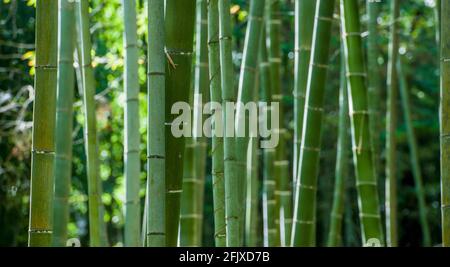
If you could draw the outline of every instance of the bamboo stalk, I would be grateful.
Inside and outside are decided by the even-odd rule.
[[[265,4],[265,0],[250,0],[250,12],[247,31],[245,39],[243,60],[241,66],[240,77],[238,89],[238,108],[236,118],[237,132],[245,131],[245,137],[236,137],[236,153],[239,166],[239,176],[241,177],[239,186],[240,196],[239,200],[241,212],[240,218],[241,228],[240,227],[241,242],[243,241],[244,223],[245,216],[246,184],[246,178],[247,171],[248,147],[251,145],[249,136],[252,131],[250,129],[250,119],[246,114],[244,106],[255,99],[256,91],[256,74],[258,59],[258,53],[263,27],[263,20]]]
[[[439,48],[441,41],[441,36],[440,38],[441,28],[441,24],[440,26],[441,18],[441,0],[435,0],[435,8],[434,8],[436,27],[436,42]]]
[[[126,99],[125,112],[125,135],[124,148],[126,191],[125,218],[125,245],[134,247],[141,246],[140,237],[140,199],[139,195],[140,183],[140,150],[139,113],[139,88],[138,65],[137,29],[136,14],[136,4],[135,0],[122,0],[124,21],[125,26],[124,35],[125,65],[124,83]]]
[[[394,247],[398,246],[397,206],[397,202],[396,153],[396,132],[397,110],[398,86],[398,77],[396,69],[396,64],[398,56],[398,51],[399,47],[398,40],[398,33],[399,1],[397,0],[393,0],[391,3],[391,12],[392,18],[390,33],[389,56],[387,80],[387,104],[386,127],[386,186],[385,184],[386,192],[386,204],[386,237],[387,245]]]
[[[294,106],[294,136],[293,177],[293,184],[295,185],[297,176],[297,172],[299,159],[302,134],[303,120],[303,116],[307,83],[313,34],[315,9],[316,7],[316,0],[302,0],[300,1],[295,1],[295,71]]]
[[[226,212],[226,235],[228,247],[238,247],[241,243],[240,229],[241,215],[239,196],[240,184],[238,172],[238,165],[236,155],[236,149],[235,138],[229,136],[229,132],[234,131],[234,125],[227,122],[232,120],[228,114],[233,111],[228,111],[227,103],[231,104],[235,102],[236,96],[234,88],[234,78],[232,56],[232,36],[231,27],[230,4],[230,0],[219,0],[219,21],[220,29],[219,33],[221,76],[222,93],[223,107],[225,107],[223,119],[225,132],[224,143],[224,168]]]
[[[252,137],[249,143],[248,152],[249,150],[247,161],[247,171],[246,175],[247,179],[246,205],[245,236],[245,245],[248,247],[258,247],[259,238],[258,234],[259,234],[259,200],[259,174],[258,170],[259,166],[258,143],[258,138]],[[257,93],[256,96],[257,99]]]
[[[316,201],[319,160],[321,145],[321,132],[324,107],[324,95],[328,66],[334,6],[335,2],[327,0],[319,0],[317,3],[316,13],[310,65],[308,75],[308,82],[304,112],[304,122],[296,188],[294,215],[294,222],[291,242],[292,246],[315,246],[316,210]]]
[[[403,60],[399,59],[396,66],[399,78],[400,87],[399,86],[403,112],[405,122],[407,131],[409,150],[410,148],[410,156],[413,175],[415,183],[416,191],[418,202],[419,214],[422,231],[423,245],[427,247],[431,246],[431,242],[430,231],[428,222],[427,217],[427,212],[423,182],[422,174],[420,166],[419,157],[416,138],[414,130],[409,97],[408,91],[408,87],[406,77],[402,67],[402,61]]]
[[[189,98],[189,90],[191,82],[191,77],[193,46],[195,22],[195,13],[196,5],[195,1],[185,1],[167,0],[165,6],[166,53],[171,64],[167,64],[166,69],[166,81],[165,79],[166,93],[165,98],[166,104],[165,108],[166,120],[165,124],[170,126],[166,129],[165,137],[166,147],[166,158],[167,162],[165,166],[166,178],[166,245],[173,247],[177,245],[180,213],[180,199],[182,191],[182,183],[183,169],[179,167],[175,168],[173,166],[183,166],[185,141],[185,137],[177,138],[170,132],[170,127],[177,115],[171,114],[172,105],[178,102],[187,102]]]
[[[442,241],[444,247],[450,247],[450,141],[449,143],[450,130],[450,81],[450,15],[450,2],[448,1],[441,1],[441,61],[440,65],[441,71],[441,82],[440,97],[441,101],[440,106],[440,114],[441,154],[441,197],[442,231]]]
[[[380,143],[381,131],[382,127],[381,122],[380,97],[382,85],[380,77],[381,75],[378,63],[379,52],[378,47],[378,42],[379,36],[378,31],[377,22],[381,1],[367,0],[368,26],[367,46],[368,72],[373,74],[368,77],[368,87],[370,122],[370,127],[372,134],[372,145],[373,145],[376,173],[381,173],[381,159],[379,151],[381,150]]]
[[[336,165],[334,190],[332,212],[331,210],[330,227],[328,238],[328,247],[339,247],[342,243],[342,224],[344,212],[346,181],[348,180],[348,166],[349,162],[348,157],[349,134],[348,130],[349,126],[348,107],[348,95],[346,83],[346,79],[345,60],[343,48],[341,48],[341,65],[339,107],[340,105],[339,114],[339,122],[337,150]]]
[[[181,247],[192,247],[197,246],[195,222],[199,219],[199,215],[196,209],[196,183],[198,182],[195,175],[194,156],[194,150],[195,146],[193,136],[186,139],[184,155],[183,170],[183,192],[181,196],[180,223],[180,235],[179,240]],[[191,107],[193,102],[194,91],[191,87],[190,100]]]
[[[107,246],[106,227],[103,218],[103,206],[101,198],[102,190],[102,186],[99,173],[96,122],[95,84],[92,62],[91,59],[91,46],[89,20],[89,4],[88,0],[81,0],[76,2],[76,6],[77,12],[76,16],[80,31],[78,36],[81,47],[81,61],[83,81],[83,97],[84,103],[85,125],[84,134],[87,163],[89,215],[90,246]]]
[[[193,157],[192,161],[193,175],[192,179],[188,180],[183,180],[183,191],[187,182],[193,187],[192,198],[186,200],[188,204],[191,208],[187,215],[186,219],[190,222],[187,230],[192,238],[183,241],[183,230],[181,233],[181,246],[193,246],[197,247],[201,246],[202,242],[203,211],[204,201],[204,188],[205,182],[206,160],[208,144],[207,140],[203,135],[203,103],[207,102],[209,94],[208,65],[208,49],[207,51],[208,39],[207,8],[207,0],[197,0],[196,31],[196,51],[194,89],[194,94],[202,97],[202,103],[198,103],[194,106],[193,115],[194,120],[193,127]],[[182,214],[181,220],[184,220]]]
[[[147,214],[146,221],[146,231],[147,246],[154,247],[161,247],[167,245],[166,236],[166,220],[167,216],[166,201],[166,174],[166,155],[167,157],[166,146],[167,142],[165,134],[167,130],[165,124],[165,113],[167,109],[166,84],[166,56],[164,50],[166,35],[164,17],[164,0],[149,0],[148,5],[148,77],[148,131],[147,142],[148,150],[147,161],[148,167],[146,207]]]
[[[280,237],[282,242],[281,245],[285,246],[290,237],[292,209],[292,193],[289,185],[290,181],[288,174],[288,162],[286,159],[286,151],[284,139],[287,131],[284,127],[284,113],[282,101],[284,97],[282,89],[281,71],[282,67],[281,50],[281,42],[282,22],[280,14],[280,0],[275,0],[270,3],[268,10],[269,20],[267,25],[268,37],[268,52],[270,69],[272,101],[279,102],[279,129],[274,129],[279,135],[279,143],[276,149],[274,167],[276,183],[275,196],[277,200],[277,214],[276,223],[280,229],[280,234],[282,233],[281,229],[284,229],[284,236]]]
[[[226,247],[226,234],[225,211],[225,194],[224,171],[224,157],[223,136],[218,134],[221,129],[217,129],[219,122],[213,120],[212,139],[212,153],[211,151],[212,163],[213,195],[214,209],[215,243],[216,247]],[[209,47],[209,63],[210,91],[211,101],[215,102],[222,103],[221,82],[221,75],[219,37],[219,25],[218,0],[210,0],[208,3],[208,33],[209,39],[208,43]]]
[[[50,0],[38,0],[36,3],[36,47],[35,70],[35,96],[33,114],[32,150],[31,171],[30,208],[28,241],[28,245],[32,247],[50,246],[51,243],[53,227],[52,222],[52,211],[54,163],[55,147],[54,139],[56,103],[58,42],[57,38],[58,34],[58,1]]]
[[[277,227],[275,222],[276,218],[276,209],[275,186],[274,167],[273,162],[275,151],[274,149],[263,148],[263,153],[263,217],[264,247],[275,247],[280,246],[280,236],[279,228]],[[268,104],[265,119],[268,121],[262,121],[269,127],[271,127],[269,118],[271,117],[271,111],[270,111],[272,99],[271,91],[270,68],[268,60],[265,31],[263,34],[260,51],[259,53],[260,61],[259,65],[261,85],[261,93],[260,100]]]
[[[347,83],[349,95],[349,110],[351,117],[351,123],[353,155],[358,195],[358,199],[360,219],[362,235],[362,243],[365,245],[377,243],[383,246],[384,242],[380,212],[380,205],[377,190],[378,190],[373,159],[373,154],[370,135],[367,96],[367,89],[365,84],[367,75],[365,68],[359,14],[359,6],[357,0],[341,0],[341,24],[343,28],[344,49],[346,62],[347,78]]]
[[[70,192],[70,186],[72,166],[72,149],[73,113],[74,89],[74,69],[73,64],[74,60],[75,34],[75,29],[74,2],[67,0],[59,0],[58,43],[58,78],[57,85],[56,118],[55,153],[54,173],[55,175],[54,200],[53,221],[54,226],[52,246],[62,247],[66,246],[67,236],[67,228],[69,220],[69,205],[68,200]]]

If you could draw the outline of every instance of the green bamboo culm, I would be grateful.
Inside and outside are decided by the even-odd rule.
[[[244,220],[246,212],[245,206],[246,196],[246,180],[247,170],[250,165],[247,165],[248,153],[248,146],[251,146],[250,137],[254,137],[255,132],[251,131],[258,127],[250,122],[256,122],[247,116],[246,105],[251,105],[250,102],[254,101],[256,94],[256,86],[258,55],[263,27],[263,19],[265,7],[265,0],[250,0],[250,6],[248,24],[245,40],[243,59],[241,66],[240,77],[238,89],[238,106],[236,116],[236,121],[238,137],[236,139],[236,153],[239,164],[239,171],[240,183],[239,187],[240,193],[240,205],[241,213],[240,217],[241,223],[240,233],[241,237],[241,242],[245,239],[243,238],[244,228]]]
[[[342,228],[344,212],[345,196],[346,182],[348,179],[349,153],[348,149],[350,136],[348,130],[349,126],[348,107],[348,95],[346,83],[345,58],[343,48],[341,48],[341,59],[340,82],[339,109],[338,137],[337,148],[336,166],[334,187],[333,202],[330,219],[330,227],[327,246],[332,247],[338,247],[342,245]]]
[[[298,170],[298,174],[296,188],[294,215],[294,220],[291,244],[293,246],[315,246],[316,210],[316,202],[317,184],[319,165],[319,160],[321,145],[321,132],[324,108],[324,95],[328,66],[331,35],[331,31],[335,1],[325,0],[319,0],[317,4],[310,65],[308,75],[308,81],[304,111],[304,122]]]
[[[284,236],[280,236],[280,241],[282,246],[288,245],[290,236],[292,221],[292,193],[290,189],[291,180],[288,172],[289,163],[286,159],[286,147],[285,140],[287,131],[284,127],[283,95],[281,75],[282,64],[281,51],[281,43],[282,21],[280,13],[280,7],[281,1],[277,0],[272,0],[268,6],[268,21],[267,26],[268,40],[268,53],[270,68],[271,87],[272,101],[279,103],[279,128],[274,130],[279,136],[279,145],[275,148],[276,152],[274,166],[276,185],[275,193],[277,212],[276,223],[280,229],[280,234],[284,232]]]
[[[223,129],[222,114],[220,114],[214,118],[212,130],[212,147],[211,151],[212,163],[213,196],[214,216],[214,235],[216,247],[225,247],[226,245],[225,201],[224,163],[224,156],[223,137],[219,134]],[[221,82],[221,75],[219,37],[219,25],[218,0],[208,0],[208,26],[209,66],[210,88],[210,94],[212,102],[222,103]]]
[[[101,178],[99,172],[96,122],[95,83],[91,55],[91,44],[89,20],[89,0],[76,1],[76,13],[77,23],[80,30],[78,36],[80,44],[81,56],[80,63],[82,67],[83,95],[85,123],[84,135],[87,164],[88,194],[89,209],[89,228],[90,244],[92,247],[107,246],[106,226],[103,219],[104,209],[101,198],[102,190]]]
[[[263,155],[263,221],[264,245],[266,247],[275,247],[280,246],[280,236],[279,227],[277,227],[275,222],[277,213],[276,210],[275,185],[274,168],[274,163],[275,149],[271,148],[263,148]],[[270,65],[268,61],[266,38],[265,32],[263,32],[263,36],[261,40],[261,46],[259,52],[259,57],[260,61],[259,66],[260,82],[261,86],[260,101],[268,104],[267,109],[265,112],[265,121],[261,122],[266,124],[269,130],[271,126],[270,123],[272,102],[270,72]]]
[[[203,104],[208,103],[210,99],[209,88],[209,74],[208,51],[208,5],[207,0],[197,0],[197,24],[198,40],[196,44],[196,52],[197,50],[195,69],[195,94],[200,95],[202,99],[198,103],[194,112],[194,126],[196,130],[193,135],[195,144],[194,151],[194,160],[195,176],[197,181],[195,190],[196,194],[195,203],[196,211],[199,215],[199,217],[195,222],[196,246],[201,246],[202,244],[204,213],[204,196],[205,190],[206,168],[208,149],[208,140],[203,134],[203,123],[207,117],[203,113]]]
[[[441,82],[440,96],[441,100],[440,107],[440,113],[441,155],[441,195],[442,241],[444,247],[450,247],[450,138],[449,140],[450,132],[450,63],[450,16],[450,5],[450,1],[441,1],[441,61],[440,65],[441,71]]]
[[[57,79],[58,41],[58,1],[50,0],[38,0],[36,3],[36,47],[35,70],[35,97],[33,111],[33,122],[32,145],[30,206],[28,245],[31,247],[43,247],[51,245],[53,228],[52,221],[52,211],[55,146],[55,123]]]
[[[228,116],[233,114],[233,109],[229,108],[230,104],[234,104],[236,100],[236,95],[234,87],[234,77],[232,55],[232,33],[231,29],[230,0],[219,0],[219,23],[220,27],[219,34],[221,77],[223,107],[225,108],[223,115],[224,129],[224,166],[226,221],[226,245],[229,247],[237,247],[241,245],[240,226],[241,209],[239,201],[240,183],[238,172],[238,166],[236,154],[236,147],[234,135],[234,116]]]
[[[439,47],[441,43],[440,38],[441,40],[440,32],[441,34],[441,27],[440,29],[441,23],[441,0],[435,0],[435,8],[434,8],[436,27],[435,26],[436,34],[436,42],[438,46]]]
[[[185,161],[184,166],[192,170],[192,174],[184,175],[183,180],[183,190],[181,207],[180,226],[180,246],[199,247],[202,243],[203,206],[206,164],[206,160],[208,144],[206,139],[203,135],[203,103],[208,101],[209,92],[208,55],[207,47],[208,43],[207,6],[207,0],[197,0],[196,17],[196,42],[195,47],[196,51],[196,55],[194,75],[194,89],[193,93],[190,97],[194,96],[193,119],[193,137],[191,139],[192,145],[187,142],[185,153],[188,149],[193,151],[191,154],[186,155],[186,161],[190,155],[192,159],[189,167]]]
[[[381,130],[382,128],[381,121],[380,98],[382,86],[381,85],[381,75],[378,60],[379,55],[378,44],[379,37],[378,30],[378,24],[377,20],[380,9],[381,1],[373,0],[367,0],[368,27],[367,46],[367,55],[368,63],[367,61],[368,72],[373,74],[368,77],[368,86],[370,122],[370,127],[372,135],[372,142],[374,153],[374,157],[376,173],[381,173],[380,167],[381,165],[381,159],[379,151],[381,150],[380,143]]]
[[[124,172],[126,184],[125,221],[125,246],[132,247],[141,246],[140,235],[140,199],[139,195],[140,183],[140,150],[139,113],[139,88],[138,65],[138,59],[139,53],[137,43],[136,0],[122,0],[124,23],[124,35],[125,67],[124,80],[124,89],[126,98],[125,111],[125,122],[124,161],[125,170]]]
[[[395,135],[396,131],[398,90],[398,77],[396,67],[398,56],[399,43],[398,40],[398,25],[397,21],[399,16],[399,0],[391,0],[391,27],[390,32],[389,55],[387,79],[387,100],[386,131],[386,190],[385,194],[386,226],[386,241],[388,246],[393,247],[398,246],[397,198],[396,151],[396,139]]]
[[[351,123],[353,155],[358,195],[358,201],[361,227],[362,241],[363,245],[384,245],[384,241],[380,211],[380,206],[377,189],[378,189],[373,158],[369,125],[368,102],[366,82],[366,72],[364,60],[359,13],[359,7],[358,0],[341,0],[341,23],[343,35],[347,78],[347,84],[349,95],[349,112],[351,116]]]
[[[410,101],[406,76],[403,70],[403,65],[401,57],[397,62],[397,71],[399,78],[399,87],[402,106],[406,128],[408,143],[410,151],[410,155],[412,171],[415,183],[416,193],[418,200],[419,217],[422,231],[423,245],[427,247],[431,246],[430,230],[427,218],[427,210],[424,191],[422,174],[420,166],[417,142],[414,130]]]
[[[178,167],[174,168],[174,166],[183,166],[185,141],[185,137],[177,138],[171,133],[171,128],[177,128],[182,126],[173,124],[178,114],[171,114],[172,105],[178,102],[188,102],[189,98],[189,90],[191,82],[191,77],[194,35],[195,21],[196,2],[192,0],[188,1],[166,0],[165,7],[165,20],[166,42],[165,50],[170,64],[166,64],[166,74],[165,85],[166,89],[165,102],[166,125],[165,138],[166,158],[167,164],[165,165],[166,183],[166,245],[172,247],[177,246],[180,211],[180,201],[182,190],[182,184],[183,168]]]
[[[195,146],[193,137],[186,138],[184,154],[183,171],[183,191],[181,195],[180,216],[180,230],[179,241],[181,247],[194,247],[196,242],[196,236],[195,221],[199,219],[199,215],[196,211],[196,207],[195,203],[196,197],[196,182],[197,182],[195,174],[194,157],[194,150]],[[193,106],[194,88],[192,87],[190,91],[190,105]]]
[[[74,59],[75,37],[75,29],[74,2],[67,0],[59,0],[58,41],[59,46],[58,55],[58,74],[57,87],[56,110],[55,155],[54,172],[55,178],[54,182],[53,225],[53,246],[60,247],[66,246],[67,238],[67,230],[69,219],[69,206],[68,199],[70,194],[70,190],[72,163],[72,144],[73,118],[74,86],[74,69],[73,65]]]
[[[245,233],[245,246],[250,247],[257,247],[259,243],[259,230],[260,232],[259,223],[259,190],[260,186],[259,179],[259,161],[258,138],[252,137],[250,141],[248,149],[247,168],[246,176],[247,178],[246,206]]]
[[[294,128],[293,177],[293,185],[297,176],[297,172],[300,153],[301,140],[302,136],[303,118],[305,99],[310,59],[312,41],[314,24],[314,19],[316,4],[316,0],[303,0],[299,1],[295,1],[295,68],[294,87]]]
[[[166,142],[165,131],[171,129],[166,129],[165,123],[166,101],[166,58],[164,47],[166,37],[164,17],[164,0],[149,0],[148,3],[148,67],[147,71],[148,87],[148,105],[147,158],[148,172],[145,216],[146,224],[146,246],[153,247],[162,247],[166,246],[166,151]]]

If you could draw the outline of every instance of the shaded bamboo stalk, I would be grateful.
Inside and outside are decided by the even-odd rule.
[[[166,246],[166,201],[166,146],[167,142],[165,134],[167,129],[165,125],[167,105],[166,90],[166,57],[164,48],[166,37],[164,15],[164,0],[149,0],[148,5],[148,68],[147,70],[148,74],[148,126],[147,147],[148,153],[147,157],[148,171],[146,201],[146,232],[147,246],[152,247],[159,247]]]
[[[191,84],[191,77],[193,49],[196,4],[194,0],[188,1],[167,0],[165,3],[165,20],[166,42],[165,50],[170,64],[166,64],[166,74],[165,85],[166,89],[165,100],[165,123],[166,127],[165,135],[166,163],[165,167],[166,181],[166,217],[165,221],[166,225],[166,245],[172,247],[177,246],[180,214],[180,203],[182,188],[183,168],[173,166],[183,166],[184,157],[185,137],[177,138],[172,134],[171,129],[181,127],[181,125],[175,125],[174,120],[179,116],[176,114],[171,114],[172,105],[178,102],[188,102],[189,98],[189,91]]]
[[[241,67],[239,84],[238,89],[238,109],[236,115],[236,131],[245,133],[245,137],[236,137],[236,153],[239,164],[239,173],[240,181],[238,189],[240,194],[239,198],[240,208],[240,224],[241,246],[244,239],[244,225],[246,210],[245,211],[246,193],[246,178],[248,167],[248,148],[251,144],[249,135],[255,134],[250,128],[255,126],[251,122],[249,117],[247,117],[245,107],[249,103],[255,100],[256,92],[256,85],[258,57],[258,53],[263,27],[263,19],[265,7],[265,0],[250,0],[250,12],[244,47],[243,61]]]
[[[140,199],[139,195],[140,183],[140,147],[139,114],[139,92],[138,59],[137,33],[136,10],[136,0],[122,0],[124,21],[125,28],[124,33],[125,66],[124,81],[124,87],[126,99],[125,112],[125,120],[124,161],[125,170],[126,190],[125,219],[125,245],[135,247],[140,245]]]
[[[418,201],[419,214],[422,231],[423,245],[427,247],[431,245],[430,231],[427,216],[427,212],[422,174],[420,166],[419,157],[416,138],[413,125],[410,101],[408,90],[407,80],[402,67],[402,60],[399,58],[396,66],[400,84],[399,88],[404,118],[406,126],[408,139],[408,143],[410,151],[410,156],[412,169]]]
[[[281,72],[282,68],[281,49],[281,42],[282,22],[280,12],[280,0],[270,1],[268,8],[268,21],[267,25],[268,39],[268,53],[270,68],[271,86],[272,101],[279,103],[279,129],[273,129],[279,136],[279,143],[276,148],[276,152],[274,166],[276,185],[275,193],[277,209],[277,214],[276,223],[280,229],[280,234],[285,233],[280,238],[282,246],[286,246],[290,237],[292,220],[292,193],[290,189],[291,180],[288,171],[289,163],[286,159],[286,151],[285,136],[287,131],[284,127],[283,93],[282,88]]]
[[[335,4],[334,0],[319,0],[317,4],[314,30],[310,65],[308,75],[308,81],[304,111],[303,128],[302,139],[297,177],[294,213],[294,220],[291,244],[293,246],[315,246],[316,210],[316,201],[319,160],[321,145],[321,132],[324,107],[324,95],[328,66],[331,35],[331,28],[333,20],[333,13]]]
[[[247,174],[246,172],[247,182],[246,204],[245,245],[248,247],[257,247],[259,240],[259,189],[260,185],[258,168],[259,170],[258,138],[252,137],[249,143],[248,151],[247,166]]]
[[[367,48],[367,57],[368,61],[367,65],[369,73],[373,74],[368,77],[368,85],[370,126],[372,137],[372,142],[374,153],[374,157],[376,173],[381,173],[381,159],[379,151],[381,150],[380,143],[382,125],[381,124],[380,96],[382,88],[380,76],[381,76],[378,60],[379,53],[378,46],[379,35],[378,33],[377,20],[380,9],[381,1],[367,0],[368,25]]]
[[[342,226],[344,213],[345,195],[346,183],[348,179],[348,167],[349,161],[348,157],[349,135],[348,128],[349,128],[348,105],[348,95],[346,81],[345,60],[343,46],[341,49],[341,63],[340,84],[339,107],[339,118],[337,150],[336,165],[333,201],[330,222],[330,228],[328,238],[328,247],[337,247],[342,245]]]
[[[196,186],[197,180],[195,175],[194,156],[194,150],[195,146],[193,137],[186,138],[184,154],[183,169],[183,191],[181,195],[180,222],[180,231],[179,242],[181,247],[194,247],[196,243],[196,235],[195,222],[199,219],[199,215],[196,209]],[[192,86],[190,96],[190,102],[191,108],[193,103],[194,91]]]
[[[194,107],[194,135],[194,157],[193,162],[195,173],[195,189],[194,197],[195,211],[198,215],[194,222],[195,238],[194,246],[201,246],[202,244],[203,215],[205,184],[206,162],[208,146],[208,141],[203,134],[203,123],[205,119],[203,113],[203,103],[208,103],[209,99],[209,76],[208,53],[208,34],[207,11],[207,0],[197,0],[197,33],[196,52],[195,77],[194,90],[196,95],[202,95],[202,102],[197,101],[198,105]]]
[[[398,77],[396,67],[398,56],[398,51],[399,47],[398,40],[398,25],[397,21],[399,16],[399,0],[391,0],[391,26],[390,33],[389,56],[387,80],[387,104],[386,127],[386,186],[385,198],[386,222],[386,241],[388,246],[394,247],[398,246],[397,205],[397,200],[396,149],[396,133],[398,86]]]
[[[225,193],[224,170],[224,148],[223,137],[217,134],[224,130],[217,125],[223,125],[221,113],[219,117],[215,117],[213,122],[212,137],[212,152],[211,150],[212,164],[213,194],[214,210],[214,234],[216,247],[226,247],[226,242],[225,206]],[[208,25],[209,65],[210,91],[211,101],[215,102],[222,103],[221,82],[220,50],[219,43],[219,25],[218,0],[210,0],[208,3]]]
[[[99,173],[96,122],[95,83],[91,57],[91,45],[89,19],[89,0],[81,0],[76,2],[76,16],[80,31],[78,37],[80,40],[81,60],[79,64],[82,66],[83,95],[85,122],[84,137],[87,163],[89,216],[89,223],[90,245],[94,247],[103,246],[107,246],[106,227],[103,218],[104,211],[101,198],[102,190],[102,186]]]
[[[349,111],[351,118],[351,123],[353,154],[358,195],[359,214],[362,232],[362,241],[363,245],[375,244],[383,245],[384,241],[380,211],[380,205],[378,197],[378,191],[377,180],[375,174],[375,170],[369,125],[368,105],[367,101],[366,72],[363,53],[363,49],[361,33],[358,0],[341,0],[341,23],[343,35],[347,78],[347,84],[349,96]]]
[[[277,214],[276,210],[275,187],[274,167],[273,163],[275,154],[275,149],[263,148],[263,204],[262,202],[263,209],[263,222],[264,244],[265,247],[275,247],[280,246],[280,239],[279,228],[277,227],[275,222]],[[270,65],[268,60],[265,31],[263,33],[260,51],[259,53],[260,61],[259,65],[261,88],[260,100],[267,103],[267,109],[265,112],[265,121],[261,121],[264,123],[270,128],[271,108],[272,106],[271,95]]]
[[[75,37],[75,29],[74,2],[67,0],[59,0],[59,18],[58,41],[59,45],[58,56],[58,73],[56,107],[55,162],[54,171],[55,176],[54,199],[53,222],[54,228],[52,246],[62,247],[66,246],[67,238],[67,230],[69,219],[69,205],[68,200],[70,193],[70,188],[72,169],[72,147],[73,115],[74,89],[74,69],[73,65],[74,59]]]
[[[228,108],[227,102],[231,104],[235,102],[236,96],[234,86],[234,79],[232,55],[232,34],[231,27],[230,4],[230,0],[219,0],[219,22],[220,28],[219,35],[220,53],[221,79],[223,107],[225,108],[223,115],[224,129],[224,173],[225,183],[226,229],[227,247],[237,247],[241,245],[240,226],[240,221],[241,212],[239,200],[239,188],[240,184],[238,172],[238,166],[236,154],[236,149],[235,138],[231,137],[234,132],[234,123],[229,123],[234,120],[228,116],[232,111],[227,112]]]
[[[295,181],[297,177],[297,172],[300,153],[301,140],[302,136],[303,118],[306,91],[310,58],[313,33],[314,23],[314,19],[316,4],[316,0],[303,0],[299,1],[295,1],[295,71],[294,106],[294,143],[293,172],[293,183],[295,186]]]
[[[440,112],[441,156],[441,195],[442,241],[444,247],[450,247],[450,144],[449,140],[450,134],[450,1],[441,1],[441,53],[440,51],[441,57],[440,65],[441,71],[441,82],[440,97],[441,101],[440,106]]]
[[[441,0],[435,0],[435,8],[434,8],[436,27],[436,38],[437,46],[439,47],[441,43],[441,39],[440,35],[441,31]],[[439,52],[439,49],[438,50]]]
[[[38,0],[36,3],[36,45],[35,68],[35,95],[33,111],[33,122],[31,162],[30,209],[29,222],[28,245],[32,247],[50,246],[51,244],[53,227],[52,222],[52,211],[55,145],[55,122],[57,79],[58,41],[58,1],[50,0]]]

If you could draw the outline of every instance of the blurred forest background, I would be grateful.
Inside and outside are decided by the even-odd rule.
[[[33,105],[35,0],[0,0],[0,246],[26,246],[28,225],[32,112]],[[123,206],[125,196],[123,170],[124,99],[123,84],[123,29],[122,8],[120,0],[91,0],[91,29],[93,45],[93,59],[97,84],[97,113],[99,140],[100,170],[103,186],[103,200],[109,240],[113,246],[123,246]],[[423,174],[428,216],[433,246],[440,243],[439,134],[438,110],[439,106],[439,63],[438,58],[435,0],[401,0],[400,27],[400,52],[404,65],[412,106],[413,119],[419,146],[420,163]],[[339,72],[340,34],[339,25],[335,22],[333,30],[330,70],[327,85],[325,107],[325,117],[318,197],[318,231],[317,245],[326,245],[333,194],[339,101]],[[405,124],[400,112],[398,126],[395,134],[398,141],[398,168],[399,246],[420,246],[422,237],[413,177],[411,171]],[[72,192],[70,200],[70,214],[69,237],[80,239],[83,246],[88,245],[87,188],[83,134],[83,115],[81,111],[81,101],[79,93],[76,97],[75,111]],[[286,106],[285,122],[292,138],[293,130],[294,27],[294,0],[283,0],[282,5],[283,33],[283,88],[285,96],[283,101]],[[138,25],[140,57],[140,107],[142,178],[141,207],[144,203],[146,168],[146,147],[145,142],[147,125],[146,80],[146,0],[138,0]],[[346,200],[343,243],[347,246],[361,246],[353,168],[349,168],[348,196]],[[233,55],[237,78],[242,55],[248,12],[248,0],[233,0]],[[385,81],[388,49],[390,12],[388,4],[384,3],[378,19],[379,37],[378,42],[380,73],[369,73],[369,75],[378,75]],[[213,206],[210,164],[208,160],[206,173],[203,245],[214,246]],[[380,105],[384,113],[386,89],[384,85]],[[366,14],[365,1],[361,0],[361,14]],[[366,29],[367,15],[362,15],[362,25]],[[379,175],[380,185],[384,185],[384,179]],[[288,141],[288,147],[292,149],[292,141]],[[385,156],[382,151],[380,156],[383,161]],[[382,189],[379,196],[384,200]],[[380,140],[384,143],[384,132]]]

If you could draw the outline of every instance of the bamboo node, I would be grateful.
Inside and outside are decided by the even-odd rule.
[[[313,219],[312,221],[300,220],[295,219],[294,218],[293,223],[297,224],[301,224],[314,225],[315,223],[315,222]]]
[[[349,78],[354,76],[359,77],[367,77],[367,74],[363,72],[346,72],[346,77],[348,77]]]
[[[148,154],[147,159],[159,159],[164,160],[165,158],[165,156],[159,155],[149,155]]]
[[[165,72],[149,72],[148,71],[147,76],[164,76],[166,75]]]
[[[328,69],[329,67],[330,66],[326,64],[322,64],[313,62],[313,63],[310,64],[314,67],[316,67],[324,69]]]
[[[289,165],[289,161],[287,160],[282,160],[280,161],[275,161],[274,164],[276,166],[282,166],[280,167],[284,166],[288,166]]]
[[[291,196],[292,194],[292,192],[291,191],[287,191],[275,190],[275,195],[282,196]]]
[[[299,99],[306,99],[306,98],[305,94],[297,92],[294,91],[293,94],[294,98]]]
[[[356,186],[358,187],[363,186],[377,186],[377,182],[375,181],[359,181],[361,182],[356,182]]]
[[[283,95],[281,94],[273,94],[272,97],[273,100],[276,101],[281,101],[283,99]]]
[[[322,150],[318,147],[315,147],[301,146],[300,149],[310,151],[316,152],[320,152]]]
[[[219,36],[219,40],[222,41],[230,40],[231,42],[232,38],[229,36]]]
[[[281,25],[282,23],[283,22],[279,19],[270,19],[269,22],[269,24],[277,25]]]
[[[55,152],[54,151],[38,150],[32,150],[32,153],[40,155],[55,155]]]
[[[359,213],[360,218],[370,218],[379,219],[381,218],[379,214],[362,213],[361,213]]]
[[[184,191],[181,189],[179,190],[169,190],[168,189],[167,194],[180,194]]]
[[[316,16],[315,19],[318,20],[326,22],[333,22],[333,18],[329,17],[326,17]]]
[[[308,110],[319,112],[324,112],[324,108],[322,107],[314,107],[310,105],[307,104],[306,107]]]
[[[317,187],[316,186],[312,186],[301,184],[303,183],[298,182],[297,184],[297,188],[300,189],[305,189],[313,191],[317,191]]]
[[[53,231],[52,230],[44,229],[29,229],[29,233],[34,234],[32,233],[37,234],[53,234]]]
[[[204,217],[200,214],[181,214],[180,217],[182,219],[201,219]]]
[[[281,58],[279,58],[271,57],[273,58],[269,58],[269,62],[272,63],[281,63],[282,62]]]
[[[362,33],[360,32],[347,32],[343,33],[343,35],[344,39],[346,37],[353,37],[351,36],[356,37],[361,37]]]

